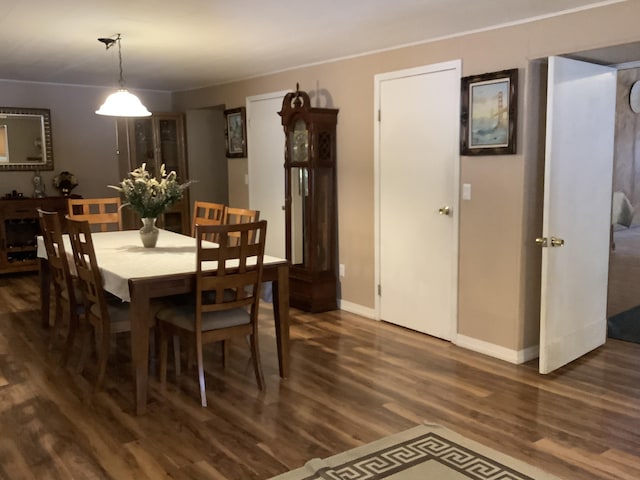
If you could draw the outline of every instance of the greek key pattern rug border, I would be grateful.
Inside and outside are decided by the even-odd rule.
[[[310,476],[304,478],[304,480],[380,480],[424,462],[434,461],[454,470],[468,478],[476,480],[534,480],[534,479],[496,461],[434,433],[430,432],[333,467],[323,467]]]

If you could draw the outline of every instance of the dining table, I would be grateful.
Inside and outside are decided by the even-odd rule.
[[[98,264],[103,277],[104,289],[130,305],[129,311],[131,326],[131,352],[134,383],[134,412],[139,415],[146,413],[148,392],[149,360],[149,326],[152,299],[193,292],[195,288],[196,268],[196,238],[161,229],[156,248],[143,248],[138,230],[113,231],[91,233]],[[289,371],[289,262],[285,259],[264,255],[263,281],[272,283],[274,319],[280,377],[287,378]],[[40,261],[41,319],[43,327],[49,327],[50,285],[50,273],[43,238],[39,236],[37,254]],[[68,236],[64,235],[65,249],[72,262],[71,245]]]

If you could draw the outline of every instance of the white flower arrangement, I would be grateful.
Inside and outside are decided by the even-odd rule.
[[[192,182],[179,183],[175,171],[167,173],[162,163],[159,178],[153,177],[150,172],[146,170],[146,164],[143,163],[141,167],[135,169],[117,185],[109,185],[109,187],[119,191],[125,200],[124,206],[129,206],[138,213],[141,218],[156,218],[181,199],[184,191]]]

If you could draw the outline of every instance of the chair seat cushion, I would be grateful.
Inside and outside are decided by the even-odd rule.
[[[112,324],[116,323],[121,324],[125,324],[129,322],[129,304],[121,300],[119,301],[111,301],[107,302],[107,307],[109,310],[109,318]],[[96,317],[100,318],[100,309],[99,304],[95,303],[91,306],[91,314]]]
[[[74,303],[75,312],[80,316],[84,311],[84,304],[82,303],[83,295],[80,289],[74,281],[73,285],[75,305]],[[71,302],[69,297],[69,293],[66,288],[61,291],[60,297],[71,306]]]
[[[239,308],[214,312],[205,312],[202,316],[202,330],[207,331],[241,325],[245,325],[250,323],[250,315],[245,309]],[[195,306],[192,304],[188,305],[181,305],[160,309],[156,315],[158,320],[175,325],[185,330],[191,331],[195,331]]]

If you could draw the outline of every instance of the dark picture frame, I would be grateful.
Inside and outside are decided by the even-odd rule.
[[[242,158],[247,157],[246,124],[246,110],[244,106],[236,108],[224,110],[225,122],[225,134],[226,156],[230,158]]]
[[[461,130],[460,147],[461,155],[493,155],[516,154],[517,110],[518,69],[512,69],[472,76],[463,77],[461,83]]]

